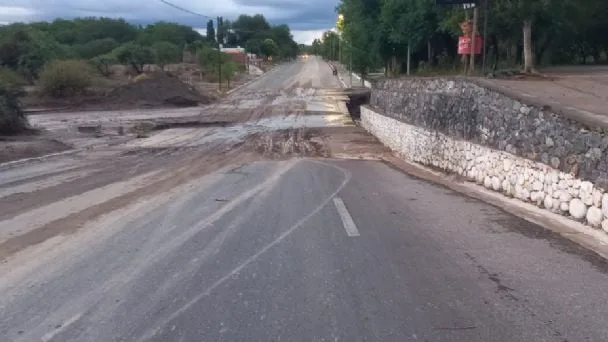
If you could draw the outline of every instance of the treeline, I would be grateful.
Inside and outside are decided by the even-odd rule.
[[[128,66],[136,74],[142,73],[146,64],[155,64],[164,69],[164,65],[182,62],[184,53],[189,53],[200,66],[207,79],[218,79],[221,70],[222,79],[228,82],[238,69],[244,70],[244,65],[237,65],[228,54],[217,52],[218,40],[225,47],[242,46],[249,52],[263,56],[274,61],[297,57],[299,47],[293,40],[289,27],[285,25],[271,26],[262,15],[249,16],[243,15],[233,22],[226,20],[214,25],[213,21],[207,22],[207,35],[203,36],[191,27],[169,22],[160,22],[144,26],[131,24],[122,19],[102,18],[80,18],[72,20],[57,19],[51,22],[19,23],[0,26],[0,134],[16,132],[24,128],[26,123],[17,98],[23,95],[22,86],[28,84],[38,85],[39,94],[57,97],[64,97],[85,92],[92,83],[92,78],[98,74],[106,77],[111,75],[113,65],[120,64]]]
[[[462,35],[460,24],[468,18],[473,19],[473,9],[464,10],[462,6],[437,6],[434,0],[341,0],[337,10],[343,19],[338,22],[338,34],[330,31],[313,43],[313,52],[335,61],[340,58],[345,64],[352,60],[353,68],[360,73],[367,74],[372,70],[383,69],[394,73],[405,72],[409,49],[412,69],[439,68],[454,68],[462,62],[457,54],[458,36]],[[527,72],[534,71],[537,65],[599,63],[606,62],[608,47],[608,0],[478,0],[478,33],[483,34],[484,23],[487,23],[486,60],[488,69],[520,67]],[[480,65],[483,58],[478,57]],[[487,3],[487,15],[484,7]]]
[[[202,48],[216,48],[217,44],[215,27],[212,21],[207,24],[207,37],[200,34],[191,27],[169,22],[158,22],[148,26],[133,25],[122,19],[100,18],[81,18],[72,20],[58,19],[52,22],[18,23],[0,27],[0,66],[16,71],[29,82],[36,80],[44,65],[53,60],[81,59],[89,61],[103,74],[107,74],[111,64],[123,64],[131,66],[136,72],[141,73],[145,64],[155,63],[161,66],[172,63],[179,63],[182,59],[182,53],[186,47],[193,53]],[[227,20],[220,23],[218,37],[225,47],[242,46],[250,52],[274,58],[292,58],[298,54],[298,46],[293,40],[289,27],[285,25],[271,26],[262,15],[249,16],[242,15],[234,23]]]
[[[140,72],[143,64],[158,62],[164,64],[179,62],[181,58],[181,51],[186,44],[205,41],[204,37],[190,27],[172,23],[160,22],[143,27],[130,24],[121,19],[99,18],[81,18],[73,20],[58,19],[52,22],[18,23],[0,27],[0,66],[16,71],[28,81],[32,82],[37,79],[44,65],[54,60],[82,59],[90,61],[103,72],[107,70],[108,65],[121,63],[134,66],[136,72]]]
[[[293,39],[290,29],[287,25],[270,25],[262,14],[258,14],[253,16],[245,15],[240,15],[235,21],[221,20],[219,25],[220,29],[218,36],[223,45],[229,47],[235,47],[239,46],[246,49],[247,52],[253,53],[262,56],[283,59],[295,58],[299,51],[299,46]],[[207,36],[212,38],[215,34],[213,27],[213,21],[207,22]]]

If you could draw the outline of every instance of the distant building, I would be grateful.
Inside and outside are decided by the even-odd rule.
[[[245,49],[240,47],[232,48],[227,48],[223,47],[219,50],[222,52],[229,54],[232,58],[234,62],[244,65],[247,65],[248,59],[248,55],[245,50]]]

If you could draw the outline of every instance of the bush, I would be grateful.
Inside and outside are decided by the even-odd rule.
[[[22,89],[4,78],[2,78],[0,84],[0,134],[13,134],[18,133],[27,127],[27,122],[19,101],[19,97],[23,95]]]
[[[6,88],[11,88],[18,89],[26,84],[26,82],[21,75],[14,71],[8,68],[4,67],[0,67],[0,86],[4,86]]]
[[[118,62],[116,58],[112,53],[108,53],[103,55],[97,56],[89,60],[89,61],[97,70],[102,76],[108,77],[112,74],[111,67],[113,64],[117,64]]]
[[[102,55],[109,53],[118,47],[119,43],[115,39],[109,38],[104,38],[91,41],[81,45],[74,46],[74,50],[81,58],[86,59],[90,59]]]
[[[153,51],[149,48],[135,43],[128,43],[119,47],[112,52],[116,57],[119,62],[125,65],[129,65],[139,74],[143,73],[144,64],[150,64],[154,62],[154,55]]]
[[[54,61],[46,64],[40,75],[40,85],[42,93],[48,95],[55,97],[64,97],[74,95],[81,94],[92,84],[91,70],[86,62],[79,60],[69,60],[65,61]]]
[[[182,52],[178,46],[169,42],[156,42],[152,47],[154,54],[156,64],[163,70],[166,64],[179,63],[182,58]]]

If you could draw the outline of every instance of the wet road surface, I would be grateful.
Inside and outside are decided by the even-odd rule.
[[[200,139],[209,132],[190,133],[171,144],[166,131],[122,145],[0,169],[0,258],[0,337],[9,341],[602,341],[608,335],[607,266],[604,260],[570,242],[499,209],[413,177],[377,160],[341,160],[338,155],[360,158],[362,150],[385,153],[372,139],[361,141],[366,135],[347,122],[332,127],[322,116],[338,115],[337,99],[330,96],[323,101],[329,110],[306,124],[314,127],[312,136],[303,135],[306,144],[290,135],[276,145],[273,125],[259,124],[270,117],[263,113],[255,121],[257,140]],[[319,60],[282,66],[242,91],[284,92],[287,85],[309,90],[317,82],[329,89],[331,74]],[[324,147],[328,158],[313,158],[299,154],[298,143]],[[302,91],[293,90],[284,102],[301,101]],[[245,148],[257,144],[271,148],[272,155]],[[298,117],[312,115],[305,110],[286,113]]]

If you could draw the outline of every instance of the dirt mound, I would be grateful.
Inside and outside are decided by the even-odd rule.
[[[112,104],[118,106],[155,107],[170,106],[181,107],[196,106],[199,104],[206,104],[211,102],[212,98],[198,92],[192,87],[182,82],[176,77],[162,73],[154,73],[134,82],[115,89],[108,94],[107,101]]]

